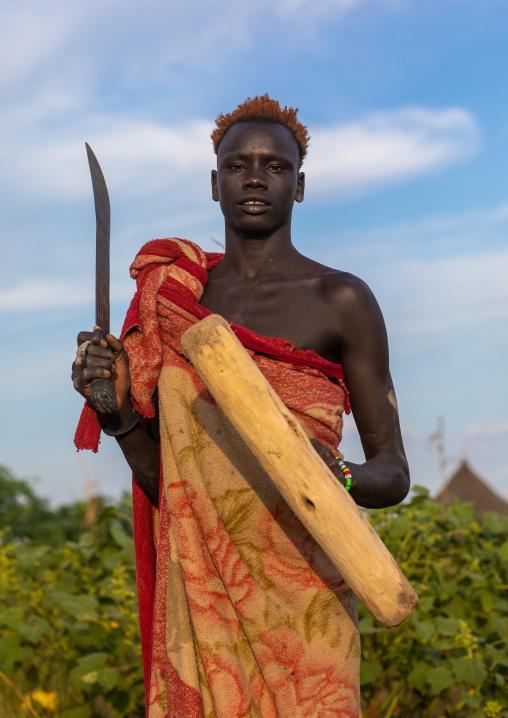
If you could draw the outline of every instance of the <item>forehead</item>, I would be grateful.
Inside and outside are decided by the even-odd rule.
[[[299,163],[299,152],[297,143],[290,131],[284,125],[261,121],[249,121],[247,122],[237,122],[226,132],[219,146],[217,155],[218,159],[223,155],[231,153],[240,153],[258,151],[288,156]]]

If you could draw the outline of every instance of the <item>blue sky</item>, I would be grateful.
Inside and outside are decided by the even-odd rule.
[[[93,326],[94,246],[95,229],[92,192],[84,145],[87,140],[100,161],[109,189],[112,211],[112,329],[118,333],[134,286],[127,269],[141,243],[156,237],[182,236],[213,250],[223,234],[220,211],[210,198],[209,171],[215,165],[209,137],[215,115],[233,108],[246,97],[268,92],[285,104],[297,106],[311,133],[305,202],[295,209],[293,237],[299,250],[331,266],[353,272],[368,282],[383,308],[390,340],[392,369],[413,481],[439,489],[437,456],[426,445],[440,415],[445,417],[449,473],[462,456],[503,496],[508,497],[508,392],[505,367],[508,339],[508,95],[505,90],[508,61],[508,6],[501,0],[259,0],[254,4],[235,0],[137,1],[4,0],[0,8],[0,233],[4,269],[0,286],[2,403],[0,461],[20,476],[37,478],[36,488],[56,503],[82,497],[86,480],[110,495],[129,487],[129,473],[114,442],[104,439],[98,456],[77,454],[71,442],[82,403],[68,379],[78,330]],[[352,420],[347,421],[343,446],[346,458],[362,459]]]

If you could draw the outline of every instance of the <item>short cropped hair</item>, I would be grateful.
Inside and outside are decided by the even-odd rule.
[[[300,167],[306,155],[310,137],[306,126],[301,123],[297,118],[298,109],[285,107],[281,108],[279,102],[270,98],[268,94],[252,98],[248,98],[233,111],[229,113],[219,115],[216,120],[216,126],[211,135],[215,153],[217,154],[221,141],[228,130],[235,124],[239,122],[257,121],[268,122],[282,125],[290,131],[298,147],[300,162]]]

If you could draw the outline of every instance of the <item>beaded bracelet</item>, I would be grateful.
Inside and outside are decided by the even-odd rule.
[[[345,479],[345,483],[343,485],[346,491],[350,491],[352,483],[352,476],[350,470],[339,455],[336,455],[334,458],[338,461],[339,466],[343,473]]]

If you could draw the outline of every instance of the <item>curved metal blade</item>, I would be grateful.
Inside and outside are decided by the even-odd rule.
[[[110,203],[106,184],[99,164],[89,145],[85,142],[91,175],[94,196],[96,220],[96,311],[95,322],[107,335],[110,330]]]

